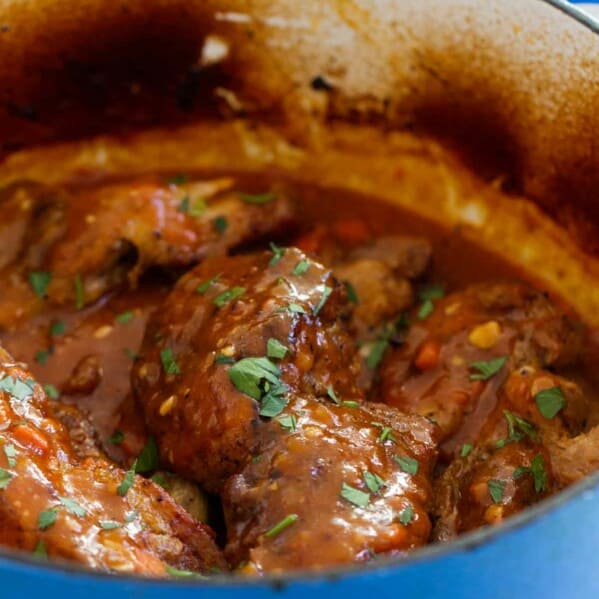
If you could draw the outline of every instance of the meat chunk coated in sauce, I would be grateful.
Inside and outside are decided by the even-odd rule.
[[[292,247],[272,253],[208,259],[183,278],[149,324],[139,363],[133,369],[134,392],[144,407],[149,428],[156,434],[165,462],[222,495],[227,523],[227,554],[236,565],[249,559],[248,571],[269,572],[301,567],[319,567],[363,559],[380,552],[403,551],[424,544],[429,535],[430,478],[435,457],[434,427],[423,418],[402,416],[392,409],[364,404],[356,379],[359,365],[355,345],[346,329],[351,312],[344,290],[327,269]]]
[[[66,430],[54,417],[41,387],[21,365],[15,363],[7,353],[0,349],[0,544],[45,556],[70,560],[102,570],[164,577],[175,569],[204,573],[228,568],[208,527],[195,521],[161,489],[150,481],[116,467],[105,460],[90,458],[81,460],[75,455]]]
[[[249,196],[228,191],[234,180],[228,179],[189,183],[166,183],[151,178],[134,183],[116,184],[72,192],[64,189],[19,187],[0,203],[8,203],[15,226],[5,232],[12,244],[10,251],[0,250],[0,264],[5,264],[1,277],[6,283],[0,306],[0,327],[9,327],[16,320],[39,312],[48,302],[53,305],[71,304],[79,309],[128,282],[134,286],[141,275],[150,267],[180,268],[192,265],[206,256],[224,254],[233,247],[254,241],[283,229],[292,220],[292,207],[287,199],[279,195],[266,198],[269,207]]]

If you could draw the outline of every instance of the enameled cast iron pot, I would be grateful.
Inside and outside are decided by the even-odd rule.
[[[274,144],[267,158],[251,156],[252,147],[227,157],[198,146],[192,165],[227,168],[227,158],[242,170],[298,171],[298,154],[309,157],[343,150],[326,136],[329,128],[344,126],[344,146],[359,145],[369,154],[373,131],[411,130],[439,139],[487,179],[501,175],[511,193],[532,198],[537,220],[515,223],[506,233],[491,219],[468,223],[483,245],[503,251],[555,291],[567,296],[592,323],[599,324],[599,211],[595,194],[599,186],[599,25],[561,0],[74,0],[5,0],[0,5],[0,138],[6,163],[0,167],[0,180],[23,167],[17,152],[22,148],[103,134],[121,135],[152,127],[211,127],[210,123],[226,123],[215,138],[249,120],[274,134],[260,139],[262,145]],[[250,598],[323,596],[477,597],[599,597],[599,473],[499,526],[470,533],[450,545],[426,547],[400,562],[382,560],[363,567],[263,580],[217,579],[208,582],[156,581],[93,573],[74,567],[49,566],[5,550],[0,550],[0,593],[2,597],[106,597],[112,595],[144,598],[200,596],[211,599],[234,595]],[[453,214],[448,205],[422,198],[423,215],[452,226],[472,210]],[[361,191],[369,192],[375,178],[358,173],[342,178]]]

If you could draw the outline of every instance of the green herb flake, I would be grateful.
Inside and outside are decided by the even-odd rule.
[[[59,497],[59,501],[65,506],[68,511],[75,515],[79,517],[83,517],[87,514],[84,508],[83,508],[76,502],[72,499],[68,497]]]
[[[196,288],[196,292],[201,295],[203,295],[209,290],[211,286],[219,280],[222,275],[219,273],[213,277],[203,282]]]
[[[57,512],[56,507],[52,509],[46,510],[41,511],[38,516],[38,529],[43,531],[49,528],[56,522],[57,518]]]
[[[169,485],[169,482],[166,473],[162,472],[155,472],[149,479],[166,490]]]
[[[136,510],[131,510],[125,514],[125,523],[130,523],[136,520],[139,516],[139,512]]]
[[[380,491],[380,489],[386,486],[386,482],[382,478],[376,474],[368,471],[364,471],[363,476],[364,482],[371,493],[376,494]]]
[[[313,316],[317,316],[324,306],[326,302],[330,296],[333,290],[331,287],[325,285],[320,299],[318,303],[315,307],[313,311]]]
[[[417,317],[419,320],[423,320],[427,318],[433,313],[434,309],[434,305],[431,299],[426,299],[422,304],[419,309],[417,313]]]
[[[172,577],[177,578],[203,579],[206,577],[198,573],[187,570],[183,570],[175,568],[166,564],[164,566],[167,574]]]
[[[178,208],[179,212],[185,213],[195,218],[199,217],[207,210],[207,205],[204,199],[200,198],[193,200],[190,199],[189,196],[185,196],[181,201]]]
[[[306,273],[309,269],[310,265],[309,261],[305,260],[300,260],[295,266],[292,272],[292,275],[299,276],[300,276]]]
[[[374,370],[378,367],[382,360],[386,351],[389,346],[389,341],[385,338],[380,338],[372,343],[370,346],[370,350],[366,359],[366,365],[369,369]]]
[[[64,334],[66,327],[65,323],[61,320],[60,320],[53,322],[50,327],[49,332],[51,336],[58,336]]]
[[[263,417],[272,418],[278,416],[283,411],[287,404],[287,400],[283,396],[278,393],[268,393],[262,398],[260,406],[259,415]]]
[[[84,289],[83,283],[80,274],[76,274],[74,281],[75,301],[75,306],[77,310],[82,310],[85,304]]]
[[[273,255],[268,264],[270,267],[274,266],[279,263],[284,256],[286,252],[286,248],[278,246],[272,242],[269,245]]]
[[[307,313],[305,309],[299,304],[295,303],[290,303],[286,306],[284,306],[277,309],[277,311],[287,311],[291,313],[300,314],[305,314]]]
[[[390,442],[396,443],[397,441],[392,432],[392,428],[385,425],[382,429],[378,439],[379,442],[384,443],[387,441],[392,441]]]
[[[290,351],[288,348],[275,338],[269,338],[267,342],[267,357],[275,359],[283,359]]]
[[[6,489],[8,486],[14,475],[10,472],[4,468],[0,468],[0,490]]]
[[[44,384],[43,388],[47,396],[51,399],[55,400],[59,398],[60,396],[60,392],[54,385],[48,384]]]
[[[121,324],[125,324],[130,323],[133,319],[135,314],[131,311],[126,311],[117,315],[115,319],[117,323]]]
[[[340,405],[341,402],[340,402],[334,389],[332,386],[328,386],[327,391],[327,395],[336,405]]]
[[[52,279],[52,273],[43,271],[37,271],[29,273],[29,282],[35,294],[40,298],[46,297],[48,287]]]
[[[286,414],[278,418],[278,421],[282,428],[283,429],[291,432],[295,432],[297,427],[297,420],[295,415],[291,414]]]
[[[495,504],[499,503],[502,501],[504,490],[506,483],[505,481],[494,479],[490,479],[487,484],[490,496]]]
[[[126,473],[123,479],[117,488],[117,494],[122,497],[126,496],[127,493],[133,484],[135,479],[135,474],[137,465],[135,460],[130,469]]]
[[[236,361],[234,357],[227,356],[223,354],[217,354],[215,358],[215,365],[227,365],[234,364]]]
[[[462,446],[460,453],[460,456],[464,458],[468,456],[471,452],[473,448],[472,444],[468,443],[464,443]]]
[[[53,352],[54,351],[50,348],[51,349],[38,350],[35,354],[34,358],[36,362],[43,366],[44,365],[46,365],[48,359]]]
[[[14,399],[20,401],[27,401],[31,399],[33,395],[33,387],[36,383],[32,380],[24,381],[10,376],[6,376],[0,379],[0,391],[6,391]]]
[[[41,538],[36,545],[32,553],[33,557],[38,560],[43,561],[47,560],[48,556],[47,549],[43,540]]]
[[[342,404],[344,407],[353,408],[359,408],[360,405],[358,401],[350,400],[345,400],[347,401],[343,401]]]
[[[530,438],[533,442],[539,442],[540,438],[534,425],[510,411],[504,410],[504,416],[506,419],[508,427],[508,434],[507,438],[496,441],[496,447],[499,448],[503,447],[508,443],[521,440],[526,437]]]
[[[546,489],[548,477],[545,468],[543,456],[541,454],[537,454],[531,462],[530,467],[519,467],[514,470],[513,477],[515,480],[527,474],[531,474],[533,476],[535,492],[540,493]]]
[[[112,530],[120,528],[123,526],[121,523],[114,521],[109,520],[107,521],[100,521],[99,523],[100,527],[104,530]]]
[[[286,516],[266,532],[264,533],[266,537],[270,538],[276,536],[293,524],[298,520],[298,514],[290,514]]]
[[[188,181],[188,177],[184,174],[180,173],[166,180],[169,185],[180,185],[185,183]]]
[[[7,459],[8,464],[9,468],[14,468],[16,465],[16,450],[14,444],[6,444],[4,447],[4,452]]]
[[[122,431],[118,430],[117,430],[107,439],[107,443],[114,445],[118,445],[122,444],[125,439],[125,435]]]
[[[224,291],[218,295],[214,298],[213,302],[219,309],[231,301],[239,297],[245,293],[246,288],[242,287],[234,287]]]
[[[239,193],[239,197],[246,203],[251,204],[257,204],[259,205],[269,203],[276,198],[276,194],[272,192],[265,192],[267,193],[257,194]]]
[[[344,281],[343,283],[346,290],[347,296],[349,302],[355,304],[359,304],[359,298],[354,286],[348,281]]]
[[[407,456],[393,456],[393,458],[400,467],[402,471],[412,475],[417,475],[419,468],[419,462],[415,459],[411,457]]]
[[[567,405],[561,387],[556,386],[551,388],[543,390],[535,394],[534,398],[541,414],[548,419],[552,419]]]
[[[279,384],[280,371],[276,365],[266,357],[248,357],[238,361],[228,370],[230,380],[239,391],[259,401],[264,393],[260,387],[262,381],[270,382],[273,386]]]
[[[444,297],[445,294],[444,289],[441,285],[430,285],[420,290],[418,294],[419,299],[424,302],[436,299],[440,299]]]
[[[469,367],[477,372],[469,375],[470,380],[478,380],[487,381],[500,371],[506,363],[509,357],[505,356],[502,356],[486,361],[479,361],[471,363]]]
[[[344,482],[342,485],[342,488],[340,492],[340,496],[347,501],[357,507],[364,508],[368,506],[370,499],[370,494],[360,490],[349,485]]]
[[[170,348],[166,348],[160,351],[160,357],[164,373],[168,375],[179,375],[181,371],[175,359],[173,350]]]
[[[409,505],[400,513],[399,520],[402,525],[406,526],[412,522],[414,518],[414,511],[413,506]]]
[[[150,436],[135,462],[135,473],[146,473],[158,469],[159,465],[159,455],[157,443],[154,437]]]
[[[214,219],[213,223],[214,227],[218,234],[222,236],[225,232],[229,226],[228,221],[225,216],[219,216]]]

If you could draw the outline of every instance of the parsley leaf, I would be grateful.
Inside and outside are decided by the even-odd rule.
[[[282,394],[285,389],[281,386],[277,386],[263,396],[260,405],[259,415],[263,417],[267,417],[271,418],[279,415],[287,405],[287,401]]]
[[[460,455],[462,457],[467,457],[471,452],[473,448],[472,444],[468,443],[464,443],[461,448]]]
[[[117,430],[107,439],[107,443],[115,445],[119,445],[123,442],[125,438],[125,434],[121,431]]]
[[[183,570],[175,568],[166,564],[164,566],[167,574],[172,577],[186,578],[201,579],[206,578],[206,577],[198,573],[187,570]]]
[[[15,461],[16,454],[16,450],[14,444],[6,444],[4,447],[4,452],[7,459],[8,464],[9,468],[14,468],[16,465],[16,459]]]
[[[355,304],[359,304],[359,298],[355,289],[353,285],[348,281],[344,281],[343,283],[346,290],[347,296],[349,302]]]
[[[167,183],[171,185],[179,185],[183,184],[188,181],[188,177],[184,174],[180,173],[172,177],[167,180]]]
[[[215,358],[215,365],[220,365],[233,364],[236,362],[235,358],[222,354],[218,354]]]
[[[422,304],[417,313],[417,319],[423,320],[430,316],[434,310],[434,305],[431,299],[426,299]]]
[[[299,276],[305,274],[309,269],[310,265],[309,261],[305,260],[302,260],[297,263],[292,272],[293,275]]]
[[[38,529],[42,531],[47,529],[51,527],[55,523],[57,519],[57,514],[56,507],[52,509],[46,510],[41,511],[38,516]]]
[[[342,485],[342,488],[340,492],[340,496],[347,501],[357,507],[364,508],[368,506],[370,499],[369,493],[367,493],[351,486],[344,482]]]
[[[221,275],[220,273],[213,277],[201,283],[196,289],[197,293],[202,295],[206,293],[213,284],[218,281]]]
[[[371,346],[370,351],[366,359],[366,364],[368,368],[372,370],[376,369],[382,360],[386,351],[389,346],[389,340],[386,338],[380,338],[372,343]]]
[[[47,289],[51,281],[52,277],[52,273],[49,272],[39,271],[29,273],[29,282],[34,292],[38,297],[43,298],[47,295]]]
[[[159,454],[156,441],[154,437],[150,436],[135,462],[135,473],[144,473],[156,470],[159,465]]]
[[[265,533],[264,533],[266,537],[273,537],[279,534],[298,520],[298,514],[289,514],[284,518],[276,524]]]
[[[339,400],[333,387],[332,386],[328,386],[327,391],[327,395],[335,404],[340,405],[341,402]]]
[[[284,345],[275,338],[269,338],[267,342],[267,357],[275,359],[283,359],[290,350]]]
[[[46,547],[44,541],[40,539],[33,550],[32,554],[35,559],[42,560],[47,560],[48,556]]]
[[[480,380],[485,381],[489,379],[499,372],[507,362],[508,358],[507,356],[502,356],[486,361],[478,361],[470,364],[470,368],[479,372],[470,375],[470,380]]]
[[[214,298],[213,302],[219,309],[231,301],[239,297],[245,293],[246,288],[242,287],[233,287],[233,288],[225,290]]]
[[[166,348],[160,351],[160,357],[164,372],[168,375],[177,375],[181,373],[181,371],[175,359],[173,350],[170,348]]]
[[[34,381],[22,381],[19,379],[8,376],[4,376],[0,381],[0,391],[4,391],[10,394],[13,399],[21,401],[28,401],[33,395],[33,389],[32,385],[36,385]]]
[[[419,291],[418,296],[421,301],[424,301],[443,298],[445,294],[444,289],[441,285],[431,285],[424,288]]]
[[[123,479],[117,488],[117,492],[119,496],[124,497],[127,493],[133,484],[135,479],[135,474],[137,465],[137,461],[135,461],[130,468],[126,473]]]
[[[543,492],[546,488],[548,476],[545,469],[543,456],[541,454],[537,454],[531,462],[530,467],[520,467],[516,468],[513,474],[513,478],[517,479],[524,475],[529,474],[533,476],[535,492],[539,493]]]
[[[277,311],[287,311],[291,313],[301,314],[305,314],[307,313],[305,309],[299,304],[295,303],[289,303],[288,305],[277,309]]]
[[[182,198],[177,210],[182,213],[188,214],[193,217],[199,217],[206,211],[207,207],[205,200],[201,198],[198,198],[192,201],[188,195]]]
[[[120,528],[123,526],[121,523],[114,521],[100,521],[99,523],[101,528],[104,530],[112,530]]]
[[[223,235],[224,233],[227,229],[229,225],[228,224],[228,220],[223,216],[219,216],[214,219],[213,223],[215,230],[220,234],[218,235]]]
[[[419,469],[419,462],[415,459],[408,456],[399,457],[395,455],[393,458],[403,471],[409,474],[416,475]]]
[[[51,399],[55,400],[59,398],[60,397],[60,393],[58,389],[53,385],[49,384],[44,384],[43,388],[47,396]]]
[[[126,311],[122,313],[118,315],[117,315],[115,319],[117,323],[122,324],[126,324],[132,321],[134,317],[134,315],[132,311]]]
[[[333,290],[331,287],[325,285],[323,291],[321,298],[316,306],[313,311],[313,316],[317,316],[324,306],[327,300],[331,294]]]
[[[0,468],[0,489],[6,489],[8,485],[12,479],[14,475],[10,472],[9,471],[2,468]]]
[[[36,352],[34,358],[36,362],[43,366],[44,365],[46,364],[49,357],[53,352],[53,348],[48,348],[50,349],[39,350]]]
[[[544,417],[548,419],[552,419],[567,405],[561,387],[556,386],[551,388],[540,391],[534,397],[539,410]]]
[[[297,425],[297,420],[294,414],[286,414],[277,419],[283,429],[288,431],[295,432]]]
[[[518,441],[528,437],[535,442],[539,442],[540,439],[535,427],[533,424],[513,413],[507,410],[504,410],[504,416],[506,419],[508,426],[508,437],[505,439],[501,439],[496,442],[496,447],[499,448],[503,447],[508,443],[514,441]]]
[[[286,252],[286,247],[279,247],[271,241],[270,248],[273,253],[273,257],[270,260],[268,265],[271,267],[276,265],[282,259]]]
[[[374,494],[378,493],[380,489],[386,485],[386,483],[381,477],[374,473],[368,471],[364,471],[363,474],[364,481],[368,489]]]
[[[253,204],[265,204],[270,202],[276,198],[276,194],[272,192],[267,192],[260,194],[255,194],[239,193],[239,197],[246,203]]]
[[[490,495],[494,503],[500,503],[503,497],[504,490],[506,483],[505,481],[494,479],[490,479],[487,484]]]
[[[72,499],[68,497],[59,497],[59,501],[66,507],[68,511],[75,515],[79,517],[83,517],[87,514],[84,508],[83,508],[77,503]]]
[[[238,390],[256,400],[260,400],[263,394],[260,384],[264,379],[274,385],[279,385],[280,371],[277,366],[266,357],[249,357],[237,361],[229,370],[229,377],[231,381]]]
[[[414,518],[414,511],[412,505],[408,505],[400,514],[399,520],[402,525],[406,526],[412,522]]]
[[[58,320],[51,324],[49,331],[49,332],[51,336],[56,336],[61,335],[65,332],[66,328],[65,324],[62,320]]]

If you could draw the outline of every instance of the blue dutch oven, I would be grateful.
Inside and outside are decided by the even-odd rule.
[[[247,599],[326,597],[456,597],[486,599],[505,597],[599,597],[599,472],[576,485],[498,526],[479,530],[465,535],[452,544],[428,546],[401,560],[381,559],[366,566],[341,568],[324,572],[255,579],[216,578],[205,581],[177,580],[159,581],[95,573],[74,566],[40,563],[28,556],[20,555],[4,549],[0,550],[0,596],[4,599],[15,597],[86,597],[90,599],[121,596],[151,599],[166,597],[185,599],[198,596],[208,599],[218,599],[235,595]],[[83,117],[72,124],[59,118],[64,106],[52,114],[28,119],[21,102],[19,110],[13,108],[0,124],[6,131],[4,149],[10,151],[12,144],[36,142],[54,138],[43,125],[44,118],[54,118],[58,123],[55,138],[68,137],[77,126],[85,135],[108,129],[109,119],[92,121]],[[547,0],[555,12],[562,11],[561,19],[578,21],[577,29],[587,35],[589,30],[599,34],[599,23],[572,5],[560,0]],[[36,7],[31,14],[34,20],[52,19],[53,11],[61,9],[61,1],[23,2]],[[486,3],[458,0],[455,7],[478,4],[478,11],[485,11]],[[153,48],[154,55],[171,52],[170,47]],[[520,5],[524,0],[504,0],[504,5]],[[53,82],[45,81],[43,90],[52,90]],[[2,30],[10,31],[12,25],[9,18]],[[89,39],[91,47],[101,45],[101,41]],[[190,85],[180,100],[185,104]],[[542,0],[529,0],[530,6],[540,4]],[[304,7],[298,2],[296,11],[301,12]],[[57,71],[53,74],[59,79],[63,76]],[[9,9],[0,8],[1,15]],[[166,16],[165,27],[170,25]]]

